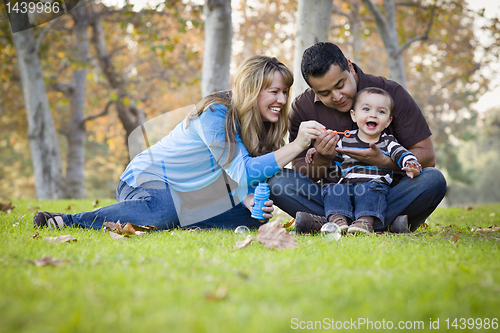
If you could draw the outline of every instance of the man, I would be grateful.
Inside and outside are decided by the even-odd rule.
[[[367,87],[376,87],[386,90],[394,100],[393,120],[385,133],[394,135],[401,144],[415,155],[424,169],[421,176],[413,179],[404,176],[396,164],[373,143],[368,150],[336,149],[339,152],[380,168],[395,170],[395,180],[387,196],[386,224],[374,222],[374,230],[389,230],[393,232],[415,231],[435,209],[446,194],[446,182],[442,174],[435,167],[435,154],[432,143],[430,130],[419,107],[406,90],[396,82],[380,77],[363,73],[360,68],[345,58],[341,50],[334,44],[327,42],[320,42],[307,49],[304,53],[301,66],[302,75],[310,87],[294,100],[290,116],[290,142],[296,138],[301,121],[316,120],[327,128],[336,131],[352,130],[357,128],[350,116],[354,96],[359,91]],[[306,163],[304,159],[306,151],[299,155],[292,163],[293,170],[286,169],[269,180],[271,197],[275,204],[289,214],[296,217],[296,232],[316,232],[326,222],[321,194],[324,183],[337,182],[339,178],[338,169],[334,162],[336,144],[339,138],[338,134],[326,131],[318,137],[313,145],[316,150],[311,163]]]

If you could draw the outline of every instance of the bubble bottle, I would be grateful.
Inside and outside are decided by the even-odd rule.
[[[270,190],[269,191],[269,186],[266,182],[263,182],[259,183],[255,190],[254,196],[255,202],[254,207],[253,205],[251,217],[259,220],[266,219],[263,217],[264,211],[263,213],[262,208],[265,206],[264,203],[269,200]]]

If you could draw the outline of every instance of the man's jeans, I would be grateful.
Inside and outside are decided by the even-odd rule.
[[[337,184],[335,183],[330,183],[323,189],[322,196],[325,208],[325,217],[335,214],[340,214],[354,221],[363,216],[372,216],[380,219],[383,223],[387,206],[386,199],[387,194],[390,188],[388,185],[374,181],[369,182]]]
[[[374,223],[374,230],[386,230],[388,226],[398,215],[408,215],[410,231],[416,230],[435,209],[444,197],[446,190],[446,180],[440,171],[434,168],[425,168],[420,176],[413,179],[405,176],[399,184],[389,190],[387,197],[387,209],[385,215],[385,220],[383,224]],[[322,198],[322,183],[316,183],[301,172],[289,169],[285,169],[268,181],[271,193],[270,197],[278,207],[294,217],[298,211],[325,216],[325,209]]]
[[[138,225],[147,225],[154,226],[159,230],[165,230],[180,227],[179,219],[176,210],[168,184],[161,182],[152,182],[144,184],[140,187],[134,188],[122,181],[120,181],[117,188],[117,203],[91,211],[72,215],[70,214],[64,214],[63,219],[64,223],[69,226],[77,226],[97,229],[101,229],[104,222],[118,222],[125,223],[129,222]],[[250,228],[258,228],[262,223],[255,219],[251,218],[251,212],[241,203],[223,213],[200,222],[188,225],[189,228],[220,228],[233,229],[241,225],[247,226]]]

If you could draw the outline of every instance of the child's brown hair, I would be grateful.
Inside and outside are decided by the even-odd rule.
[[[389,116],[391,116],[392,117],[394,105],[394,102],[390,94],[386,91],[380,88],[374,87],[368,87],[358,91],[353,100],[353,108],[352,106],[353,110],[355,106],[359,96],[363,93],[374,94],[382,95],[388,97],[389,101]]]

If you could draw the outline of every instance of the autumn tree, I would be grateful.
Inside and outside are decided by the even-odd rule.
[[[307,48],[320,41],[328,41],[330,26],[330,21],[334,3],[330,0],[315,0],[309,1],[303,0],[299,0],[298,3],[296,34],[295,41],[294,60],[293,64],[295,81],[293,87],[292,98],[302,93],[308,86],[302,76],[301,71],[301,62],[303,53]]]
[[[28,135],[34,170],[36,198],[41,199],[57,199],[63,196],[63,183],[61,157],[56,134],[55,127],[46,92],[46,86],[38,52],[37,43],[35,39],[33,29],[28,28],[24,30],[13,33],[12,38],[16,52],[20,75],[28,123]],[[28,16],[13,12],[10,18],[16,24],[23,24],[27,27]]]
[[[71,65],[73,72],[71,82],[68,83],[60,82],[55,75],[52,76],[51,87],[56,90],[65,94],[70,99],[70,116],[66,126],[62,127],[60,131],[67,140],[66,165],[64,188],[65,198],[85,198],[85,192],[84,187],[85,179],[84,171],[85,169],[85,153],[86,133],[85,116],[86,82],[89,63],[88,64],[89,57],[88,50],[89,46],[88,37],[89,20],[88,3],[83,3],[78,8],[74,8],[70,13],[72,20],[72,32],[74,36],[69,43],[75,46],[75,60],[66,64]]]
[[[486,68],[493,59],[498,59],[498,34],[495,40],[495,20],[488,20],[483,30],[492,36],[488,42],[481,42],[476,34],[475,25],[481,17],[481,13],[477,13],[468,9],[465,1],[441,1],[437,2],[395,2],[394,12],[395,25],[397,40],[400,49],[407,48],[401,55],[407,88],[419,105],[426,117],[433,133],[438,165],[444,169],[449,169],[449,175],[458,179],[466,180],[465,173],[457,156],[458,152],[455,144],[459,138],[468,137],[477,115],[471,104],[487,89],[489,80],[488,75],[482,72],[481,68]],[[392,72],[387,64],[391,62],[389,52],[380,52],[381,49],[387,50],[374,16],[367,6],[355,7],[351,1],[341,1],[334,8],[339,23],[333,35],[342,43],[347,56],[355,55],[365,71],[373,74],[392,77]],[[381,20],[387,20],[385,6],[376,6]],[[355,42],[353,27],[360,31],[361,42]],[[484,55],[479,62],[477,56],[478,52]],[[361,25],[359,20],[353,23],[353,18],[361,18]],[[373,5],[382,2],[371,1]]]
[[[405,71],[405,66],[403,56],[403,52],[414,42],[427,39],[433,23],[435,14],[436,7],[432,5],[428,6],[431,12],[426,30],[423,34],[416,35],[409,39],[404,44],[400,44],[397,24],[396,19],[396,3],[392,0],[383,0],[384,14],[372,0],[363,0],[363,2],[373,15],[380,35],[383,41],[388,57],[388,65],[390,69],[390,78],[401,84],[403,87],[408,88]],[[417,3],[405,4],[422,8],[425,7]]]
[[[252,55],[258,54],[276,57],[282,62],[291,68],[293,61],[293,54],[295,33],[296,15],[296,1],[288,0],[262,0],[257,2],[248,0],[239,0],[233,2],[233,23],[234,27],[233,42],[233,65],[235,67],[242,63],[245,59]]]

